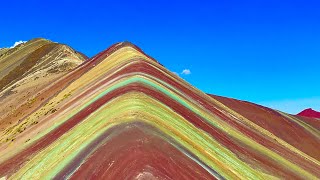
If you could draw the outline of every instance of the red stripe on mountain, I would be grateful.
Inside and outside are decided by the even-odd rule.
[[[33,156],[33,154],[52,143],[66,132],[79,123],[86,117],[106,103],[112,99],[121,95],[125,93],[133,91],[142,92],[151,96],[157,99],[162,102],[187,119],[197,127],[198,127],[209,133],[212,137],[218,140],[222,144],[235,152],[241,152],[242,155],[249,155],[250,157],[254,157],[263,165],[272,167],[276,170],[283,172],[290,177],[295,175],[289,170],[279,166],[277,163],[262,156],[253,151],[240,146],[235,143],[227,136],[222,132],[206,123],[206,122],[186,108],[180,104],[174,101],[165,95],[161,93],[142,84],[138,83],[134,83],[127,86],[118,89],[109,93],[81,111],[56,129],[51,132],[42,138],[37,142],[27,149],[21,152],[12,158],[5,162],[0,165],[0,175],[11,174],[15,172],[25,161]]]
[[[134,59],[126,64],[131,63],[131,64],[120,71],[116,73],[97,84],[92,87],[92,89],[95,89],[110,81],[115,78],[120,77],[126,74],[131,73],[145,73],[160,79],[165,82],[176,88],[191,98],[197,101],[204,107],[223,120],[229,123],[233,127],[237,129],[241,132],[255,140],[257,142],[263,145],[268,148],[273,149],[277,152],[291,161],[300,164],[304,169],[313,171],[317,172],[318,165],[315,164],[309,161],[280,145],[275,141],[271,141],[264,136],[254,131],[248,127],[228,117],[224,114],[219,111],[214,105],[205,98],[194,93],[190,89],[186,88],[177,81],[173,80],[149,64],[149,63],[142,59],[135,59],[136,63],[132,63]],[[87,93],[80,95],[80,98],[86,94]],[[109,73],[106,73],[105,76],[109,76]],[[119,67],[114,67],[114,69],[119,69]],[[121,67],[125,65],[125,64],[120,64]],[[108,72],[114,72],[112,69]],[[91,91],[89,90],[86,92],[88,93]],[[73,102],[69,102],[72,104]]]
[[[172,146],[173,141],[169,139],[155,128],[144,123],[134,122],[136,123],[123,124],[110,129],[88,146],[84,151],[80,153],[79,161],[74,161],[55,177],[55,179],[65,179],[68,175],[72,174],[71,179],[133,179],[138,176],[153,177],[169,179],[216,179],[199,165],[179,150]]]

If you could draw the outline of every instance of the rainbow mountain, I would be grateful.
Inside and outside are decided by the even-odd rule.
[[[125,42],[113,45],[104,51],[89,59],[80,53],[67,46],[36,38],[13,50],[0,50],[1,79],[3,83],[0,95],[0,111],[1,136],[0,143],[0,178],[9,179],[320,179],[320,173],[320,126],[319,119],[296,116],[251,103],[223,97],[207,94],[192,86],[131,43]],[[2,77],[9,77],[10,81],[4,81]],[[13,64],[16,68],[4,64]],[[19,73],[19,68],[25,70]]]

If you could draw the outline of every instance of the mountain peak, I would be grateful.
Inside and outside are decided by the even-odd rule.
[[[320,112],[316,111],[311,108],[307,108],[309,109],[306,109],[297,114],[299,116],[309,117],[314,118],[320,118]]]
[[[113,54],[117,51],[121,54],[129,57],[132,59],[137,59],[144,60],[148,59],[157,63],[161,65],[162,66],[159,62],[152,57],[147,54],[140,48],[136,45],[128,41],[123,41],[125,42],[119,42],[112,45],[103,51],[94,56],[89,60],[92,63],[90,64],[95,64],[95,65],[101,62],[106,59],[109,55]]]

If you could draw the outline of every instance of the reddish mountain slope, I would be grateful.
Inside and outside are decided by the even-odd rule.
[[[296,115],[306,117],[316,118],[320,118],[320,112],[318,112],[310,108],[308,109],[306,109]]]
[[[244,117],[278,137],[307,154],[317,159],[320,159],[319,146],[319,138],[312,133],[314,131],[307,131],[305,125],[306,122],[310,127],[319,130],[316,126],[308,121],[304,121],[291,115],[287,114],[265,107],[252,103],[224,97],[212,95],[210,95],[228,107],[240,114]],[[319,126],[320,122],[314,124]]]

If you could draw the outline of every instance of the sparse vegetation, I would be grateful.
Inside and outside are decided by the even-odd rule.
[[[41,58],[42,57],[50,51],[57,45],[53,43],[50,43],[39,48],[30,54],[21,64],[11,71],[10,72],[10,73],[0,80],[0,90],[2,89],[9,84],[13,82],[15,82],[21,79],[22,75],[25,73],[35,65]]]
[[[56,109],[52,109],[51,112],[52,113],[56,112],[58,110]]]
[[[62,99],[63,100],[71,96],[72,95],[70,91],[69,93],[65,94],[64,95]]]
[[[27,104],[30,105],[34,103],[35,101],[36,103],[36,97],[34,97],[32,98],[27,100]]]

